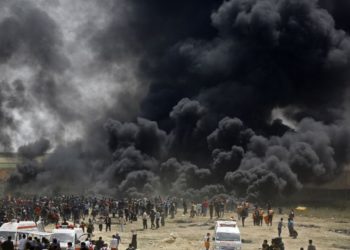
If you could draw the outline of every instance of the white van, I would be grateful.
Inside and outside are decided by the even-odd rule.
[[[239,229],[236,221],[217,221],[215,225],[215,230],[213,240],[213,250],[241,250],[242,246],[241,237]]]
[[[53,239],[57,239],[60,244],[61,249],[67,249],[68,243],[68,242],[72,242],[72,245],[75,246],[75,249],[80,249],[80,242],[86,240],[83,238],[87,236],[87,234],[84,234],[82,229],[80,228],[59,228],[57,229],[53,229],[51,237]]]
[[[5,223],[0,227],[0,239],[3,240],[7,240],[8,236],[11,236],[12,240],[15,240],[19,231],[38,231],[38,229],[37,224],[33,221],[22,221],[12,220],[11,222]]]

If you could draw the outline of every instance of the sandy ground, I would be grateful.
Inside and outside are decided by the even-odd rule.
[[[138,249],[145,250],[163,249],[174,250],[199,250],[204,249],[202,239],[207,232],[213,234],[213,227],[215,220],[210,221],[208,217],[196,217],[191,219],[187,216],[183,216],[180,209],[175,219],[167,219],[165,226],[155,230],[150,229],[146,230],[142,230],[142,223],[140,219],[136,222],[127,224],[122,233],[119,224],[113,223],[111,232],[101,232],[95,231],[93,239],[97,239],[100,235],[108,244],[114,232],[119,232],[123,241],[118,250],[126,249],[131,240],[131,229],[137,230],[138,236]],[[296,213],[295,224],[295,228],[299,234],[297,239],[288,238],[288,231],[287,227],[282,229],[282,236],[286,250],[299,250],[301,246],[307,249],[308,240],[312,238],[318,250],[343,249],[350,249],[350,212],[348,217],[337,217],[337,211],[331,211],[321,216],[324,217]],[[270,242],[272,238],[277,237],[277,225],[279,218],[283,217],[286,222],[287,214],[275,215],[273,226],[271,227],[264,225],[262,227],[254,226],[251,217],[247,218],[245,227],[239,226],[241,233],[243,239],[251,243],[244,243],[242,249],[246,250],[255,249],[259,249],[264,239],[266,239]],[[227,219],[236,214],[230,213],[225,216]],[[339,231],[342,230],[348,230],[348,234]],[[175,240],[171,235],[176,236]],[[96,224],[95,228],[98,228]]]

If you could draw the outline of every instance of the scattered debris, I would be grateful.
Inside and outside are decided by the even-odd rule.
[[[177,237],[176,233],[170,233],[170,237],[162,240],[162,242],[169,243],[170,244],[175,242]]]
[[[253,241],[248,239],[242,239],[242,241],[241,239],[242,243],[247,244],[253,243]]]
[[[345,221],[341,220],[339,221],[334,221],[337,223],[346,224],[350,223],[349,221]]]
[[[184,223],[192,223],[193,221],[189,219],[177,219],[179,220],[174,220],[175,223],[183,224]]]
[[[349,250],[350,248],[349,246],[345,246],[336,244],[333,244],[332,247],[334,248],[341,249],[345,249]]]
[[[350,229],[330,229],[329,231],[341,234],[350,235]]]
[[[208,223],[204,223],[200,224],[191,224],[187,226],[191,227],[195,227],[199,226],[200,227],[207,226],[211,225]]]
[[[299,227],[312,228],[320,228],[322,227],[312,224],[298,224]]]

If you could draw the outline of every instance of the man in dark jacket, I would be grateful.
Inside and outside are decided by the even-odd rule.
[[[14,250],[14,245],[11,239],[12,239],[11,236],[8,236],[8,239],[1,244],[2,250]]]
[[[104,243],[104,240],[103,242],[102,237],[99,237],[99,240],[96,241],[95,246],[95,250],[99,250],[103,247]]]

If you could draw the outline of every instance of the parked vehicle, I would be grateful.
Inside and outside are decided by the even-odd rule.
[[[34,221],[22,221],[12,220],[11,222],[5,223],[0,227],[0,239],[2,240],[6,240],[10,235],[13,240],[17,238],[17,235],[19,231],[39,231],[37,225]]]
[[[80,249],[80,243],[87,235],[88,234],[84,234],[82,229],[80,228],[56,228],[58,229],[53,229],[51,238],[53,239],[56,238],[60,244],[61,249],[67,249],[68,243],[68,242],[72,242],[73,246],[75,245],[75,249]]]
[[[240,231],[239,229],[236,221],[217,221],[215,225],[215,230],[213,240],[213,249],[216,250],[241,250],[242,246]]]

